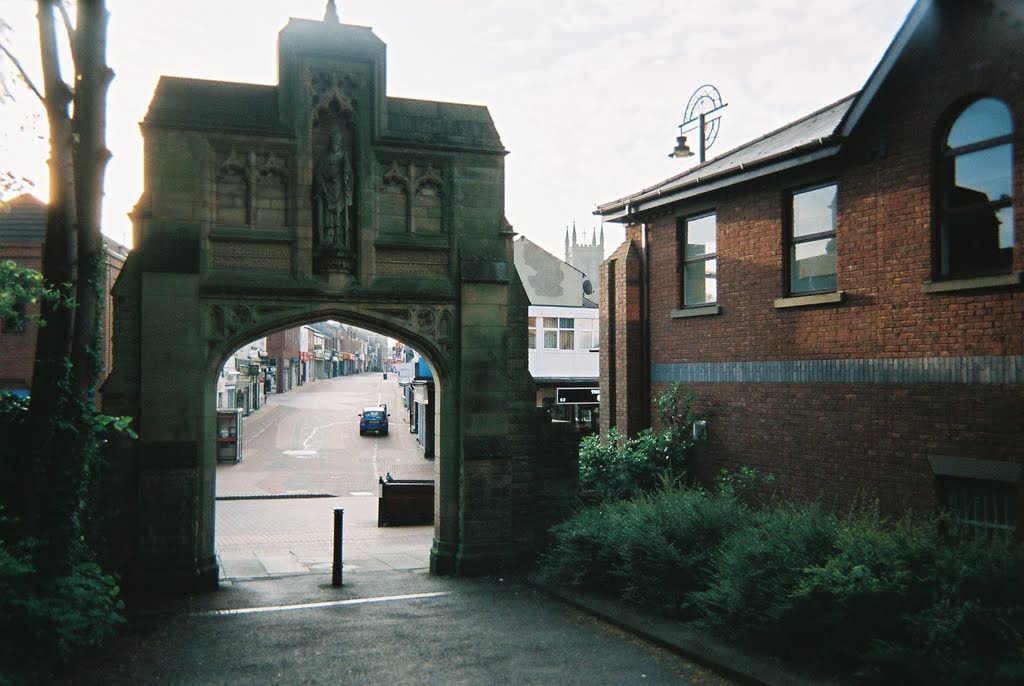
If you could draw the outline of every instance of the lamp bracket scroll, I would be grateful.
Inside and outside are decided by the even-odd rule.
[[[692,156],[693,152],[686,143],[686,138],[684,134],[695,129],[699,130],[699,162],[704,163],[706,156],[706,150],[716,141],[720,125],[720,114],[715,114],[727,106],[723,101],[720,92],[712,84],[703,84],[693,93],[686,106],[684,113],[684,120],[679,126],[679,134],[675,149],[668,156],[681,158]]]

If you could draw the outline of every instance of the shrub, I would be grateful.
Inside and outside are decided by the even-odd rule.
[[[676,382],[655,401],[664,429],[659,431],[646,429],[633,439],[622,436],[616,429],[610,429],[604,437],[595,435],[584,438],[580,445],[579,482],[581,490],[596,493],[601,500],[631,499],[653,492],[664,485],[677,486],[685,476],[685,461],[687,453],[697,442],[693,437],[693,426],[696,416],[692,408],[697,394]]]
[[[874,637],[862,658],[865,676],[892,682],[942,684],[1003,684],[1024,683],[1024,551],[1016,544],[1004,541],[980,541],[963,539],[950,543],[936,542],[932,554],[923,558],[913,580],[919,598],[900,603],[898,631]]]
[[[826,657],[831,666],[853,667],[875,638],[892,638],[898,633],[900,613],[927,605],[927,584],[921,584],[928,559],[934,559],[939,542],[935,527],[927,523],[906,519],[892,525],[879,517],[877,508],[845,518],[840,522],[831,553],[822,563],[811,565],[802,570],[802,578],[791,596],[792,605],[788,620],[798,633],[792,653],[812,662]]]
[[[722,539],[749,521],[750,512],[734,499],[711,495],[702,491],[672,489],[628,502],[613,502],[586,509],[552,529],[556,544],[542,557],[542,573],[548,581],[568,586],[617,594],[641,606],[657,606],[668,613],[683,614],[690,610],[689,593],[706,587],[707,569]]]
[[[91,563],[77,563],[67,575],[51,579],[41,578],[32,559],[39,546],[33,541],[24,541],[16,545],[10,545],[0,539],[0,635],[7,637],[0,644],[0,683],[22,681],[33,683],[49,676],[37,670],[54,670],[65,664],[84,650],[98,645],[115,634],[124,621],[122,601],[118,599],[118,588],[113,578],[102,573],[98,565]]]
[[[621,590],[621,576],[615,575],[611,571],[622,567],[618,552],[622,547],[624,513],[631,507],[627,502],[609,502],[597,506],[586,508],[551,529],[555,542],[541,557],[542,576],[549,582],[570,587],[616,594]]]
[[[630,499],[654,491],[666,482],[672,483],[684,473],[681,454],[673,450],[671,433],[646,429],[635,439],[625,439],[613,428],[604,438],[594,435],[583,438],[580,450],[579,486],[581,490],[596,493],[601,500],[615,500]]]
[[[691,593],[706,589],[710,579],[708,572],[723,541],[736,530],[748,525],[752,516],[749,510],[734,498],[717,496],[700,490],[682,490],[674,489],[648,497],[638,503],[633,518],[640,535],[627,540],[622,555],[622,566],[616,573],[624,578],[623,597],[640,605],[660,608],[666,613],[690,616],[693,612]]]
[[[733,472],[723,468],[714,478],[717,489],[720,493],[739,499],[752,506],[763,507],[770,499],[769,487],[775,482],[775,476],[768,474],[763,474],[756,469],[748,466],[744,466]]]
[[[725,539],[715,561],[713,580],[707,591],[697,593],[695,599],[702,609],[710,625],[764,644],[771,644],[790,640],[782,634],[793,628],[793,602],[791,596],[800,586],[805,568],[825,563],[832,551],[838,528],[837,520],[816,507],[784,506],[754,514],[753,525],[738,529]]]
[[[668,489],[629,501],[608,502],[582,511],[552,530],[556,543],[542,558],[542,572],[548,581],[617,595],[633,603],[690,619],[699,611],[704,626],[733,640],[770,649],[776,654],[837,673],[883,683],[918,684],[1024,684],[1024,549],[1010,542],[950,538],[934,518],[886,521],[875,507],[837,518],[812,505],[777,505],[754,511],[730,488],[715,491]]]

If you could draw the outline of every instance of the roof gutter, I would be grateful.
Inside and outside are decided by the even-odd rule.
[[[594,213],[609,221],[624,222],[636,220],[636,216],[665,206],[762,177],[831,157],[837,154],[842,147],[838,144],[833,145],[751,169],[740,166],[737,172],[730,170],[710,179],[698,178],[688,184],[669,189],[662,188],[598,206]],[[812,145],[816,146],[825,141],[820,139]]]

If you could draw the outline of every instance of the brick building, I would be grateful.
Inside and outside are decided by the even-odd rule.
[[[879,499],[886,512],[946,506],[981,527],[1011,530],[1018,526],[1024,444],[1024,188],[1024,14],[1015,3],[923,0],[916,4],[861,91],[645,190],[599,206],[597,214],[627,224],[627,241],[602,266],[602,425],[634,433],[651,422],[651,399],[674,380],[696,387],[708,411],[709,442],[696,459],[695,474],[706,483],[720,469],[749,465],[776,476],[782,492],[843,507],[859,496]]]
[[[45,237],[47,205],[27,193],[11,199],[0,212],[0,260],[11,259],[21,267],[41,271],[42,265],[43,244]],[[11,322],[0,322],[0,389],[23,394],[28,392],[31,383],[37,330],[37,325],[30,323],[15,327]],[[112,327],[110,291],[120,272],[129,251],[126,247],[104,236],[105,251],[107,262],[104,291],[107,295],[102,315],[103,343],[102,360],[104,365],[101,380],[112,367]]]

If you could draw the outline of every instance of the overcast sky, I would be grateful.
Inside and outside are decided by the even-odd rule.
[[[669,158],[689,96],[700,84],[714,83],[728,105],[709,159],[861,89],[914,2],[910,0],[675,0],[448,0],[432,3],[410,0],[340,0],[338,7],[342,22],[371,27],[388,46],[387,92],[394,96],[487,105],[507,150],[506,216],[517,231],[562,258],[565,229],[575,221],[580,235],[601,226],[594,206],[649,186],[697,162]],[[108,61],[117,74],[109,92],[108,143],[114,155],[106,173],[105,232],[117,241],[130,242],[131,229],[127,216],[142,192],[142,145],[139,127],[160,74],[264,84],[276,84],[277,33],[291,17],[322,19],[326,0],[175,0],[110,0]],[[46,199],[45,116],[30,94],[22,90],[17,101],[0,104],[0,167],[35,180],[34,193]],[[0,0],[0,16],[13,27],[4,38],[35,75],[39,71],[33,0]],[[610,252],[624,236],[620,226],[606,223],[606,252]],[[9,79],[11,65],[3,63],[0,68]]]

